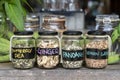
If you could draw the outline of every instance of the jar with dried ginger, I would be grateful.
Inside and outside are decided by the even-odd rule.
[[[43,32],[39,32],[40,37],[37,39],[36,44],[37,42],[37,47],[36,51],[37,55],[37,64],[39,68],[48,68],[48,69],[52,68],[56,68],[59,63],[59,40],[57,34],[58,36],[58,33],[53,31],[45,31]]]
[[[105,34],[107,33],[106,32],[100,31],[89,31],[86,36],[85,45],[85,53],[86,51],[85,57],[86,67],[91,68],[99,68],[97,69],[101,68],[105,68],[107,65],[107,61],[109,52],[110,44],[109,36]]]

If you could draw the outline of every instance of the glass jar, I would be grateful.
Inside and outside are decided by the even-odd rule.
[[[66,30],[65,23],[65,16],[61,15],[45,15],[43,19],[43,22],[41,30],[48,31],[57,31],[59,33],[59,37],[61,37],[63,32]]]
[[[83,1],[81,0],[43,0],[43,5],[44,3],[43,8],[43,10],[54,11],[75,11],[80,10],[81,6],[82,8],[81,3],[83,3]]]
[[[99,30],[107,32],[108,35],[111,36],[113,31],[115,28],[116,27],[117,27],[120,21],[119,16],[117,15],[97,15],[96,17],[96,21],[97,25],[96,26],[96,30]],[[108,64],[112,64],[120,62],[119,61],[119,54],[120,52],[117,51],[119,51],[118,44],[118,38],[113,44],[112,42],[111,49],[111,50],[109,54],[108,60]]]
[[[44,3],[43,8],[43,9],[48,10],[50,10],[51,6],[51,0],[43,0],[43,5]]]
[[[43,19],[42,29],[48,31],[54,31],[61,32],[61,31],[66,29],[65,24],[65,16],[59,15],[45,15]]]
[[[68,10],[69,5],[69,1],[67,0],[60,0],[60,5],[59,5],[61,10],[66,11]]]
[[[45,31],[43,32],[39,32],[40,37],[37,39],[37,51],[36,49],[37,57],[37,64],[39,68],[50,68],[48,69],[52,68],[56,68],[59,63],[59,44],[58,35],[57,37],[58,33],[57,32],[49,31]]]
[[[86,36],[85,45],[85,50],[86,52],[85,57],[86,67],[91,68],[105,68],[107,66],[107,62],[109,50],[109,43],[110,41],[108,39],[108,35],[106,35],[106,32],[100,31],[102,32],[98,31],[89,31]]]
[[[50,11],[57,11],[61,10],[60,7],[60,0],[50,0],[51,6]]]
[[[96,30],[99,30],[100,29],[107,32],[107,34],[111,35],[111,34],[114,29],[119,23],[120,20],[118,15],[97,15],[96,18]]]
[[[35,40],[32,35],[33,35],[33,32],[28,31],[30,32],[28,32],[25,31],[21,32],[14,32],[14,36],[12,37],[11,38],[11,42],[10,40],[11,44],[11,60],[14,67],[15,68],[22,69],[26,69],[34,67],[35,61]]]
[[[68,11],[79,11],[80,9],[80,5],[79,0],[68,0]]]
[[[54,11],[60,11],[61,10],[60,3],[61,0],[43,0],[43,5],[44,3],[43,10]]]
[[[84,40],[82,36],[82,32],[78,31],[65,31],[64,33],[63,31],[63,36],[61,42],[62,40],[61,45],[61,51],[62,55],[61,53],[62,57],[62,64],[64,68],[80,68],[82,65],[84,57]]]
[[[37,14],[31,13],[29,15],[28,13],[26,17],[25,18],[25,29],[24,27],[25,31],[38,31],[40,23],[39,25],[39,23],[40,19],[39,21],[39,16]]]

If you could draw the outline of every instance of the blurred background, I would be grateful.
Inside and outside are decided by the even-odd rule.
[[[80,4],[82,3],[82,8],[88,11],[88,13],[94,16],[97,14],[103,14],[104,13],[109,14],[113,13],[114,14],[115,13],[120,15],[120,9],[119,4],[120,0],[79,0]],[[28,0],[28,1],[32,7],[33,7],[35,11],[39,11],[39,10],[43,4],[40,2],[43,0]]]
[[[103,14],[115,14],[120,15],[120,5],[119,7],[120,0],[79,0],[79,3],[81,7],[85,12],[85,27],[87,28],[91,26],[94,26],[95,25],[95,21],[96,15]],[[28,0],[28,1],[30,5],[34,10],[34,12],[39,12],[42,8],[43,4],[43,0]],[[25,7],[29,10],[27,11],[31,12],[33,11],[29,8],[31,7],[29,7],[25,5]]]

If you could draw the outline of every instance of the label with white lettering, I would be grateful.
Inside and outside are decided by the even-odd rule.
[[[49,55],[47,56],[54,55],[59,55],[59,48],[58,47],[56,48],[37,48],[36,53],[39,55]]]
[[[35,48],[12,48],[12,58],[15,59],[33,59],[35,56]]]
[[[72,50],[74,51],[66,50],[62,50],[62,56],[63,60],[70,61],[76,61],[83,60],[84,57],[83,50]]]
[[[107,59],[108,57],[108,49],[102,49],[104,50],[97,49],[93,49],[87,48],[86,51],[86,57],[92,59]]]

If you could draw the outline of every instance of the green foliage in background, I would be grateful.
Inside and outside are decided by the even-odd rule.
[[[23,3],[27,4],[27,0],[0,0],[0,13],[2,16],[3,20],[2,28],[3,27],[5,27],[5,25],[3,25],[3,24],[7,24],[6,21],[7,23],[6,18],[9,18],[10,20],[15,26],[19,31],[23,31],[24,29],[24,22],[23,18],[26,14],[26,12],[22,5],[22,3]]]
[[[119,38],[120,34],[120,22],[119,25],[115,27],[115,28],[112,34],[112,41],[113,43]]]
[[[9,21],[12,22],[15,27],[16,27],[18,31],[23,31],[24,29],[24,16],[26,16],[26,9],[21,5],[24,3],[28,5],[29,5],[27,2],[27,0],[0,0],[0,62],[5,62],[10,61],[10,55],[9,57],[10,51],[9,52],[10,48],[10,39],[12,35],[13,37],[13,32],[8,29],[10,28],[8,24]],[[9,17],[9,20],[8,19]]]

